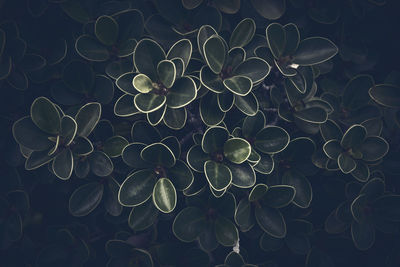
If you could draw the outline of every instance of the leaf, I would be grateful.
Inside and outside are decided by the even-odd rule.
[[[288,133],[283,128],[276,126],[267,126],[267,127],[258,132],[255,138],[254,144],[257,149],[264,153],[277,153],[285,149],[289,143],[290,137]]]
[[[275,59],[279,59],[283,54],[285,50],[286,44],[286,33],[282,25],[278,23],[270,23],[266,29],[266,36],[268,45]]]
[[[251,2],[253,6],[255,11],[263,17],[270,20],[275,20],[281,17],[284,13],[286,9],[286,1],[284,0],[251,0]]]
[[[175,81],[174,85],[170,88],[168,93],[167,94],[166,98],[166,103],[168,107],[173,108],[180,108],[185,106],[189,104],[196,98],[197,94],[196,84],[195,83],[193,79],[187,76],[183,76]]]
[[[256,201],[262,198],[266,194],[268,190],[268,186],[265,184],[260,183],[256,185],[255,185],[251,191],[248,197],[248,199],[251,203],[252,202]]]
[[[312,187],[308,179],[302,173],[297,171],[292,170],[290,171],[285,172],[282,178],[282,183],[289,185],[295,188],[295,195],[293,201],[294,204],[302,208],[307,208],[310,206],[312,199],[313,196]]]
[[[184,242],[191,242],[195,240],[204,230],[207,225],[206,222],[206,218],[204,212],[198,208],[194,207],[185,207],[175,218],[172,227],[173,232],[176,237],[180,240]]]
[[[234,14],[238,12],[240,8],[240,0],[217,0],[215,3],[219,10],[227,14]]]
[[[202,56],[203,57],[204,57],[203,50],[204,52],[203,48],[205,43],[211,36],[216,35],[217,35],[217,32],[212,26],[208,25],[204,25],[200,27],[197,34],[197,40],[198,50]]]
[[[124,149],[128,144],[128,142],[124,137],[120,136],[117,135],[117,136],[110,137],[110,138],[106,140],[103,146],[103,151],[110,157],[117,157],[121,155]]]
[[[357,75],[350,80],[345,86],[342,98],[342,103],[344,107],[348,109],[353,110],[360,108],[365,105],[370,101],[370,97],[368,92],[374,85],[374,81],[371,75]]]
[[[154,171],[149,169],[143,169],[145,170],[140,170],[133,173],[128,176],[121,185],[118,194],[118,199],[121,205],[128,207],[139,206],[150,198],[152,194],[154,187],[156,183],[156,175]]]
[[[335,56],[338,52],[337,46],[328,39],[320,37],[311,37],[305,39],[300,42],[298,48],[293,56],[293,63],[305,66],[319,64],[328,60]]]
[[[244,120],[242,126],[242,132],[244,137],[247,138],[255,137],[258,132],[265,127],[266,120],[265,116],[263,112],[259,111],[255,116],[247,116]]]
[[[218,105],[218,97],[215,93],[209,92],[200,99],[199,113],[202,120],[207,126],[211,126],[218,125],[225,117],[225,112],[221,111],[221,110]]]
[[[286,41],[285,46],[284,55],[292,55],[297,50],[300,40],[300,33],[297,26],[296,25],[292,23],[289,23],[283,26],[283,27],[285,31]]]
[[[277,238],[270,235],[266,233],[263,233],[260,239],[259,244],[261,249],[267,252],[270,252],[277,251],[283,247],[284,243],[284,239],[282,238]]]
[[[26,116],[16,121],[13,125],[12,131],[15,140],[19,144],[29,149],[36,151],[40,151],[48,149],[55,144],[48,139],[48,134],[40,130],[32,121],[30,117]]]
[[[134,102],[134,96],[133,96],[129,94],[125,94],[118,98],[114,106],[114,113],[116,116],[123,117],[127,117],[140,113],[140,111],[135,107]]]
[[[156,165],[164,166],[168,168],[169,168],[173,167],[176,161],[175,155],[173,153],[169,147],[162,143],[154,143],[152,144],[147,146],[142,150],[140,154],[141,158],[148,162],[149,163]]]
[[[210,159],[209,155],[204,152],[201,146],[202,145],[193,145],[188,151],[186,158],[188,165],[194,170],[198,172],[204,172],[204,165],[206,161]]]
[[[342,139],[343,133],[341,129],[337,123],[335,121],[328,119],[325,123],[321,124],[320,125],[320,132],[325,141],[328,141],[333,139],[340,140]]]
[[[255,222],[250,202],[246,198],[242,198],[244,199],[240,200],[235,211],[234,217],[236,224],[240,227],[242,232],[248,230],[252,228]]]
[[[73,156],[71,151],[68,147],[56,155],[52,163],[52,169],[55,175],[59,178],[63,180],[65,180],[69,179],[72,174],[74,164],[73,161]]]
[[[153,81],[157,81],[157,67],[158,63],[166,58],[165,52],[159,44],[154,41],[150,39],[145,38],[140,40],[137,45],[134,52],[134,65],[138,72],[146,75]]]
[[[99,41],[105,45],[110,46],[114,44],[117,40],[118,36],[118,24],[115,20],[115,19],[109,16],[103,15],[98,18],[95,23],[95,34]]]
[[[107,48],[100,43],[93,37],[85,34],[79,37],[78,38],[75,43],[75,49],[80,56],[85,59],[90,61],[101,62],[107,61],[110,57],[109,50],[108,52]]]
[[[293,200],[295,196],[296,192],[295,188],[293,186],[285,185],[274,185],[269,187],[267,193],[262,199],[262,203],[272,208],[281,208],[286,206],[290,204]]]
[[[372,99],[379,104],[384,106],[391,107],[400,107],[400,88],[394,85],[386,84],[379,84],[381,85],[376,85],[370,88],[369,90],[369,94]]]
[[[358,223],[354,220],[351,225],[351,235],[354,243],[357,249],[362,250],[366,250],[370,248],[371,248],[375,241],[375,231],[374,227],[371,222],[370,224],[369,222]]]
[[[330,159],[337,160],[339,156],[342,151],[342,148],[339,141],[337,140],[330,140],[323,145],[323,150],[325,153]]]
[[[306,108],[301,110],[294,113],[295,118],[299,119],[305,122],[312,123],[323,123],[327,121],[328,115],[326,111],[323,108],[319,107],[309,107],[311,108]]]
[[[172,212],[175,208],[176,207],[177,197],[175,188],[171,181],[167,178],[162,178],[157,181],[157,182],[154,187],[152,197],[153,195],[153,202],[157,209],[164,213],[168,213]]]
[[[123,92],[130,95],[135,95],[137,94],[137,90],[135,88],[133,84],[133,80],[135,76],[136,77],[137,74],[132,72],[127,72],[118,77],[116,81],[115,82],[117,87]]]
[[[166,111],[163,118],[163,121],[167,127],[176,130],[182,129],[185,125],[187,118],[187,113],[185,108],[172,109],[167,107]]]
[[[229,137],[229,133],[227,129],[223,127],[219,126],[214,126],[209,128],[208,128],[204,134],[202,140],[202,148],[205,153],[211,153],[216,152],[221,149],[223,148],[225,142],[227,141]]]
[[[356,169],[357,165],[353,158],[352,158],[348,155],[345,153],[341,153],[338,158],[338,165],[342,172],[346,174],[351,172]]]
[[[210,37],[210,38],[206,40],[202,49],[204,56],[206,62],[209,67],[215,74],[219,74],[222,70],[225,60],[227,51],[226,51],[224,43],[218,35],[215,35]]]
[[[97,124],[100,119],[101,115],[101,104],[94,102],[90,103],[88,103],[81,107],[77,113],[75,117],[75,120],[77,124],[77,135],[87,137],[93,130]]]
[[[248,116],[253,116],[258,112],[259,108],[259,104],[257,99],[253,92],[251,92],[245,96],[243,96],[235,95],[235,101],[234,103],[237,108],[243,113]]]
[[[228,187],[231,183],[232,179],[232,174],[228,167],[221,163],[218,163],[211,160],[207,160],[204,165],[204,169],[205,175],[212,188],[217,191],[221,191]]]
[[[231,138],[224,143],[223,152],[224,150],[224,156],[230,161],[237,164],[240,164],[246,161],[250,155],[251,151],[251,147],[249,143],[244,139],[240,138]]]
[[[262,81],[267,77],[270,72],[271,68],[267,61],[263,59],[256,57],[251,57],[246,59],[246,60],[242,62],[235,68],[233,72],[236,77],[236,75],[245,76],[251,79],[253,83],[254,84],[258,83]]]
[[[178,159],[175,164],[172,168],[168,169],[167,176],[171,178],[172,181],[174,181],[174,184],[177,190],[181,191],[185,190],[190,187],[194,180],[194,178],[193,174],[191,170],[186,164],[183,160]]]
[[[93,145],[89,139],[85,137],[84,137],[79,136],[74,139],[74,143],[70,146],[73,153],[74,154],[80,156],[86,156],[93,152],[94,148]]]
[[[159,131],[155,128],[151,126],[148,122],[144,121],[136,121],[133,125],[131,131],[131,137],[134,142],[138,142],[146,144],[150,144],[161,140],[161,137]]]
[[[239,47],[243,47],[247,45],[252,40],[255,33],[256,27],[254,20],[249,18],[245,18],[236,26],[231,35],[229,42],[229,46],[230,48]]]
[[[202,85],[211,91],[218,94],[221,93],[225,91],[225,87],[221,78],[220,75],[213,73],[211,69],[207,66],[203,66],[200,71],[200,73],[199,77]]]
[[[256,175],[254,171],[252,166],[247,162],[243,162],[242,164],[238,164],[226,162],[226,164],[230,170],[232,174],[232,184],[237,187],[242,188],[250,188],[255,184],[256,180]]]
[[[153,200],[149,200],[142,204],[143,205],[137,206],[132,208],[130,214],[129,213],[128,223],[131,229],[135,231],[139,231],[144,230],[148,228],[154,224],[157,218],[159,213],[157,209],[154,205],[152,201]]]
[[[255,214],[256,220],[261,229],[268,234],[276,238],[282,238],[286,236],[286,224],[284,219],[282,215],[279,210],[265,206],[256,206],[255,210]]]
[[[179,58],[183,60],[184,66],[183,70],[185,70],[189,64],[192,54],[192,44],[190,40],[188,39],[182,39],[178,41],[169,49],[169,50],[167,54],[167,59],[171,60],[175,58]]]
[[[147,146],[144,144],[135,142],[128,145],[123,149],[122,154],[122,158],[125,164],[135,169],[146,167],[150,167],[151,165],[143,160],[140,155],[141,151]]]
[[[259,161],[256,165],[253,166],[254,170],[262,174],[269,174],[273,171],[274,167],[274,162],[271,155],[267,154],[261,154],[261,157]]]
[[[137,74],[133,79],[132,83],[134,87],[139,93],[143,93],[145,94],[151,92],[153,89],[153,83],[151,79],[147,76],[144,74]]]
[[[155,111],[163,107],[165,103],[167,98],[163,95],[157,95],[152,93],[142,94],[144,93],[140,93],[134,96],[134,104],[137,109],[141,112],[146,113],[150,113]]]
[[[171,88],[173,85],[175,81],[177,74],[176,68],[174,63],[170,60],[163,60],[158,63],[157,67],[157,71],[158,77],[162,84],[167,88]]]
[[[38,168],[49,162],[54,158],[54,154],[50,155],[49,154],[47,150],[42,150],[44,151],[34,151],[30,154],[25,163],[25,169],[28,170],[33,170]]]
[[[218,216],[218,217],[215,222],[215,232],[217,240],[221,245],[226,246],[234,246],[239,238],[239,234],[237,229],[235,225],[229,220],[222,216]]]
[[[355,124],[350,127],[344,134],[342,138],[340,143],[341,145],[345,150],[357,147],[363,143],[367,133],[365,128],[364,126]]]
[[[244,96],[248,94],[251,90],[253,86],[253,84],[251,79],[245,76],[235,76],[224,80],[223,83],[225,87],[226,88],[233,93],[237,95]]]
[[[91,169],[94,174],[100,177],[104,177],[110,175],[112,172],[114,168],[113,163],[109,157],[103,152],[99,151],[94,151],[94,152],[90,154],[89,160]]]
[[[92,212],[99,204],[102,198],[103,194],[104,188],[103,184],[96,182],[92,182],[84,185],[76,189],[72,194],[69,200],[69,209],[70,213],[74,216],[79,217],[85,216]]]
[[[367,137],[358,149],[362,154],[362,159],[366,161],[374,161],[380,159],[386,155],[389,149],[389,145],[386,140],[381,137],[377,136],[370,136],[372,137]]]

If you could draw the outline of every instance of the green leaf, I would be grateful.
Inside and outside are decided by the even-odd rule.
[[[165,144],[161,143],[155,143],[145,147],[141,152],[140,156],[146,161],[151,164],[164,166],[169,168],[174,166],[176,159],[173,153],[170,148],[168,148]]]
[[[355,198],[351,204],[351,212],[354,220],[358,222],[359,223],[363,223],[370,219],[367,213],[365,212],[368,205],[368,196],[365,194],[361,194]]]
[[[167,99],[164,95],[157,95],[152,93],[142,94],[144,93],[140,93],[134,96],[134,104],[137,109],[141,112],[146,113],[150,113],[162,108],[165,103]]]
[[[227,266],[234,267],[241,267],[246,264],[245,263],[243,257],[239,254],[233,251],[231,251],[226,257],[224,262]]]
[[[236,77],[236,75],[245,76],[251,79],[253,83],[254,84],[258,83],[264,80],[268,75],[271,69],[270,64],[269,66],[268,62],[263,59],[256,57],[250,57],[241,63],[235,68],[233,72]]]
[[[138,72],[146,75],[153,81],[157,81],[157,67],[158,63],[166,58],[165,52],[159,44],[154,41],[150,39],[145,38],[140,40],[137,45],[134,52],[134,65]]]
[[[307,208],[310,206],[312,199],[313,196],[312,187],[309,181],[302,173],[297,171],[292,170],[284,173],[282,180],[283,183],[294,187],[296,192],[293,201],[294,204],[302,208]]]
[[[358,250],[367,250],[372,247],[375,241],[375,229],[372,223],[368,222],[358,223],[354,220],[351,225],[351,234],[354,244]]]
[[[107,176],[111,174],[114,168],[113,164],[111,160],[104,152],[98,151],[94,151],[94,152],[90,154],[89,160],[91,169],[94,174],[98,176],[103,177]]]
[[[268,45],[275,59],[279,59],[283,54],[285,50],[286,42],[286,33],[282,25],[278,23],[270,23],[266,29],[266,36]]]
[[[115,20],[115,19],[109,16],[103,15],[98,18],[95,23],[95,34],[99,41],[105,45],[110,46],[114,44],[117,40],[118,36],[118,24]]]
[[[240,8],[240,0],[217,0],[215,3],[217,7],[220,11],[225,13],[228,14],[234,14],[238,12]]]
[[[167,54],[167,59],[173,60],[171,59],[179,58],[183,60],[184,66],[183,70],[185,70],[187,67],[191,58],[192,54],[192,44],[190,40],[188,39],[182,39],[178,41],[169,49],[169,50]]]
[[[362,154],[363,155],[362,159],[366,161],[374,161],[380,159],[386,155],[389,149],[389,145],[386,140],[381,137],[377,136],[370,136],[372,137],[367,137],[362,144],[358,149]]]
[[[203,49],[205,43],[211,36],[216,35],[217,35],[217,32],[212,26],[208,25],[204,25],[200,27],[197,34],[197,40],[198,50],[204,58]]]
[[[159,124],[162,120],[164,115],[165,115],[166,110],[166,106],[165,104],[162,108],[158,109],[157,110],[146,114],[147,120],[150,124],[150,125],[155,126]]]
[[[364,126],[355,124],[357,125],[352,125],[344,134],[342,138],[340,143],[342,147],[346,150],[357,147],[363,143],[367,133],[365,128]]]
[[[132,83],[134,87],[139,93],[143,93],[145,94],[151,92],[153,89],[153,83],[151,79],[147,76],[144,74],[137,74],[133,79]]]
[[[268,186],[265,184],[260,183],[256,185],[255,185],[251,191],[248,197],[248,200],[251,202],[253,202],[261,199],[266,194],[268,190]]]
[[[146,144],[150,144],[161,140],[161,136],[159,132],[156,128],[152,126],[146,121],[135,121],[131,129],[131,137],[134,142],[138,142]]]
[[[49,156],[48,150],[45,150],[41,151],[34,151],[30,154],[25,163],[25,169],[28,170],[33,170],[38,168],[51,161],[54,157],[54,153],[50,155]]]
[[[75,138],[73,144],[70,146],[73,153],[74,154],[80,156],[86,156],[93,152],[94,148],[93,149],[93,145],[89,139],[85,137],[79,136]]]
[[[116,116],[123,117],[127,117],[140,113],[140,111],[135,107],[134,102],[134,96],[133,96],[129,94],[125,94],[118,98],[114,106],[114,113]]]
[[[323,150],[325,153],[330,159],[337,160],[339,156],[342,151],[342,148],[339,141],[337,140],[330,140],[323,145]]]
[[[98,40],[91,36],[86,34],[79,37],[78,38],[75,43],[75,48],[78,54],[83,58],[90,61],[101,62],[107,61],[110,57],[110,56],[109,52],[105,46],[101,44]]]
[[[185,125],[187,118],[187,112],[185,108],[184,107],[180,108],[174,109],[167,107],[163,119],[163,121],[167,127],[172,128],[170,129],[178,130],[182,129]]]
[[[231,184],[232,180],[232,174],[229,168],[225,165],[224,164],[215,162],[211,160],[208,160],[204,165],[204,169],[205,175],[210,185],[213,189],[217,191],[221,191],[228,187]]]
[[[117,87],[123,92],[130,95],[135,95],[137,94],[137,90],[135,88],[133,84],[133,80],[135,76],[136,77],[137,74],[132,72],[127,72],[118,77],[116,81],[115,82]]]
[[[260,248],[264,251],[268,252],[272,252],[277,251],[283,247],[284,243],[284,239],[282,238],[277,238],[270,235],[266,233],[263,233],[261,237],[259,242]]]
[[[283,27],[285,31],[286,39],[286,41],[284,55],[292,55],[297,50],[300,40],[300,33],[296,25],[292,23],[289,23],[283,26]]]
[[[188,164],[191,168],[197,172],[204,172],[204,165],[206,161],[210,159],[209,155],[205,153],[200,145],[193,145],[188,151],[186,159]]]
[[[103,184],[96,182],[92,182],[84,185],[76,189],[72,194],[69,200],[69,209],[70,213],[74,216],[79,217],[85,216],[92,212],[99,204],[102,198],[103,194],[104,188]]]
[[[157,209],[164,213],[168,213],[172,212],[175,208],[177,200],[177,197],[175,188],[171,181],[167,178],[160,178],[157,182],[154,187],[152,197],[153,195],[153,202]]]
[[[135,231],[140,231],[144,230],[148,228],[154,224],[157,218],[159,213],[157,209],[154,205],[152,201],[153,200],[149,200],[142,204],[143,205],[137,206],[132,208],[128,218],[128,223],[131,229]]]
[[[13,125],[12,131],[15,140],[19,144],[29,149],[36,151],[40,151],[48,149],[54,146],[54,143],[48,139],[48,134],[39,129],[32,121],[30,117],[26,116],[16,121]]]
[[[135,142],[128,145],[123,149],[122,154],[122,158],[125,164],[135,169],[142,168],[150,167],[151,165],[143,160],[140,156],[141,151],[147,146],[143,143],[139,143]]]
[[[249,143],[244,139],[240,138],[231,138],[224,143],[223,152],[224,150],[224,156],[233,163],[240,164],[246,161],[250,155],[251,151],[251,147]]]
[[[215,232],[217,240],[221,245],[226,246],[234,246],[236,243],[239,237],[239,235],[238,231],[236,227],[231,221],[226,218],[222,216],[218,216],[218,217],[215,222]]]
[[[230,48],[239,47],[243,47],[247,45],[252,40],[255,33],[256,27],[254,20],[249,18],[245,18],[237,25],[230,36],[229,45]]]
[[[73,156],[71,151],[68,147],[56,155],[52,163],[52,169],[55,175],[59,178],[63,180],[65,180],[69,179],[72,174],[74,164],[73,161]]]
[[[257,149],[264,153],[277,153],[285,149],[289,143],[290,137],[288,133],[283,128],[276,126],[267,126],[267,127],[258,132],[255,139],[254,144]]]
[[[234,76],[234,77],[226,79],[223,82],[224,85],[228,90],[237,95],[244,96],[248,94],[251,90],[253,86],[252,80],[249,78],[245,76]]]
[[[265,194],[264,198],[263,196],[262,203],[272,208],[281,208],[286,206],[290,204],[293,200],[295,196],[296,192],[295,188],[293,186],[285,185],[275,185],[269,187],[268,190],[267,194]]]
[[[178,159],[175,165],[167,171],[167,176],[171,178],[172,181],[174,181],[174,184],[177,190],[182,191],[190,187],[194,180],[194,178],[193,174],[191,170],[186,164],[184,161]]]
[[[231,172],[232,174],[232,184],[237,187],[242,188],[250,188],[255,184],[256,180],[256,175],[254,171],[252,166],[247,162],[243,162],[242,164],[238,164],[226,162],[226,164]]]
[[[324,123],[326,120],[327,122],[328,114],[323,108],[319,107],[311,107],[300,110],[294,113],[295,118],[299,119],[302,121],[310,123]]]
[[[70,145],[74,138],[75,138],[77,130],[77,125],[75,121],[71,116],[66,115],[61,118],[60,129],[59,135],[62,137],[64,142],[66,146]]]
[[[140,170],[135,172],[128,176],[125,180],[121,185],[118,195],[118,199],[121,205],[129,207],[138,206],[143,203],[151,197],[154,187],[156,183],[156,175],[154,171],[150,169]]]
[[[193,79],[187,76],[183,76],[175,81],[175,82],[167,94],[166,99],[167,106],[171,108],[180,108],[185,106],[192,102],[196,97],[197,95],[197,90],[196,85]]]
[[[209,92],[200,99],[200,105],[199,110],[200,116],[203,122],[208,126],[212,126],[217,125],[221,122],[222,122],[225,117],[225,112],[221,111],[221,110],[218,105],[218,95],[211,92]]]
[[[300,42],[298,48],[293,56],[293,63],[306,66],[312,65],[319,64],[328,60],[335,56],[338,52],[337,46],[328,39],[320,37],[312,37],[304,39]]]
[[[267,154],[261,154],[261,157],[259,161],[256,165],[253,166],[254,170],[262,174],[269,174],[273,171],[274,167],[274,162],[271,155]]]
[[[216,74],[220,73],[223,67],[225,61],[226,55],[227,52],[224,44],[220,37],[218,35],[214,35],[207,39],[203,47],[203,52],[205,60],[210,69]]]
[[[278,209],[271,208],[266,206],[256,206],[255,210],[255,214],[256,220],[261,229],[268,234],[276,238],[282,238],[286,236],[286,224],[284,219],[283,216]]]
[[[229,133],[227,129],[223,127],[219,126],[215,126],[208,128],[204,134],[202,140],[202,148],[205,153],[212,153],[222,149],[224,145],[224,143],[228,140],[229,136]]]
[[[374,101],[381,105],[389,107],[400,107],[400,88],[397,86],[389,84],[381,84],[373,86],[369,90],[369,94]]]
[[[170,60],[163,60],[158,63],[157,67],[157,71],[158,77],[162,84],[167,88],[171,88],[173,85],[175,81],[177,74],[175,64]]]
[[[195,240],[205,229],[206,225],[206,219],[205,215],[203,211],[196,207],[185,207],[175,218],[172,227],[173,232],[176,237],[180,240],[184,242],[191,242]]]
[[[356,169],[357,165],[353,158],[351,158],[348,154],[344,153],[341,153],[338,158],[338,165],[342,172],[346,174],[351,172]]]
[[[103,151],[110,157],[117,157],[121,155],[124,149],[128,144],[129,143],[124,137],[120,136],[117,135],[117,136],[110,137],[110,138],[106,140],[103,146]]]
[[[235,95],[235,101],[234,103],[237,108],[243,113],[248,116],[253,116],[258,112],[259,108],[259,104],[257,98],[253,92],[251,92],[245,96],[243,96]]]
[[[345,87],[342,98],[342,103],[344,107],[348,109],[353,110],[360,108],[365,105],[370,101],[370,97],[368,92],[374,85],[374,81],[371,75],[357,75],[348,82]]]
[[[245,138],[250,138],[255,137],[257,133],[265,127],[266,120],[265,116],[263,112],[259,111],[255,116],[248,116],[244,119],[242,127],[242,133]]]
[[[321,124],[320,125],[320,132],[324,140],[327,141],[334,139],[339,140],[341,140],[343,133],[341,129],[337,123],[335,121],[328,119],[325,123]]]
[[[282,0],[251,0],[251,2],[253,6],[255,11],[263,17],[269,20],[275,20],[280,18],[284,13],[286,9],[286,1]]]
[[[77,135],[87,137],[93,130],[97,124],[100,119],[102,110],[101,108],[101,104],[94,102],[90,103],[88,103],[81,107],[78,111],[75,117],[75,120],[77,124]]]
[[[241,231],[245,231],[251,229],[254,225],[255,222],[253,214],[251,205],[247,198],[242,198],[244,199],[240,200],[235,211],[234,218],[236,223],[241,229]]]
[[[200,71],[200,73],[199,77],[202,85],[204,86],[211,91],[218,94],[223,92],[225,91],[225,87],[221,78],[218,74],[213,73],[209,67],[207,66],[203,66]]]

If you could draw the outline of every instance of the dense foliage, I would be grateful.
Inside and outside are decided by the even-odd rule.
[[[49,267],[105,266],[170,267],[269,267],[400,266],[400,74],[398,70],[399,42],[394,39],[398,17],[395,1],[375,0],[323,1],[319,0],[57,0],[0,1],[0,86],[2,93],[0,108],[1,157],[0,198],[0,265],[8,267],[26,266]]]

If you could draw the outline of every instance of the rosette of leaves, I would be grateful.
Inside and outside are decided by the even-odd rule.
[[[85,178],[91,170],[96,176],[105,177],[111,174],[113,170],[113,163],[111,159],[119,157],[122,153],[123,148],[128,145],[129,142],[122,136],[114,134],[114,128],[110,121],[104,119],[99,121],[93,131],[93,135],[92,142],[94,147],[93,152],[89,155],[84,155],[79,158],[76,163],[75,168],[75,175],[81,178]]]
[[[296,219],[288,222],[287,229],[287,235],[283,238],[277,238],[265,233],[261,237],[259,241],[260,248],[267,252],[279,251],[285,244],[289,248],[292,253],[299,255],[307,255],[311,249],[311,236],[314,229],[312,223],[302,219]]]
[[[137,40],[142,36],[144,27],[144,20],[142,12],[136,9],[127,9],[111,15],[103,15],[98,17],[90,30],[76,39],[75,48],[78,54],[83,58],[90,61],[100,62],[131,56],[137,43]]]
[[[13,128],[13,135],[17,143],[20,145],[22,154],[26,157],[25,168],[28,170],[36,169],[45,164],[51,162],[51,170],[57,177],[64,180],[69,179],[74,168],[74,161],[79,157],[89,155],[93,150],[93,146],[88,137],[95,127],[101,116],[101,105],[95,102],[86,104],[79,109],[74,118],[64,114],[62,110],[55,104],[45,97],[39,97],[32,103],[30,111],[30,116],[25,116],[14,123]]]
[[[219,35],[215,29],[208,25],[203,26],[199,29],[197,37],[198,49],[206,64],[200,71],[200,81],[209,91],[200,101],[200,116],[206,125],[218,125],[224,118],[226,113],[234,106],[243,113],[249,116],[254,116],[258,110],[259,105],[256,97],[252,91],[252,89],[263,81],[268,75],[270,70],[270,66],[264,59],[257,57],[246,57],[246,51],[242,48],[250,43],[253,38],[256,28],[255,23],[252,19],[246,18],[237,25],[231,34],[228,45],[222,36]]]
[[[63,70],[62,78],[54,83],[51,87],[51,94],[57,103],[68,106],[81,104],[83,102],[88,102],[95,101],[105,105],[112,101],[114,94],[114,82],[105,75],[96,74],[90,65],[86,62],[78,60],[73,60],[66,64],[65,68]]]
[[[340,122],[346,125],[359,124],[368,120],[381,117],[381,112],[378,106],[371,103],[371,98],[368,92],[373,88],[375,88],[375,83],[372,76],[361,74],[354,77],[347,82],[344,87],[343,92],[340,93],[333,90],[339,86],[328,80],[320,83],[321,87],[326,90],[321,96],[322,99],[330,104],[334,111],[330,114],[329,118]]]
[[[121,240],[113,239],[115,240],[110,240],[106,242],[105,249],[107,253],[110,258],[107,263],[106,267],[129,266],[135,266],[152,267],[154,266],[151,254],[147,251],[143,249],[137,248],[125,241]]]
[[[49,267],[54,265],[81,266],[89,260],[90,251],[87,243],[83,240],[75,235],[72,234],[70,230],[64,228],[62,229],[54,230],[50,232],[49,237],[49,244],[38,253],[36,261],[36,266],[41,267]]]
[[[247,198],[244,198],[239,202],[235,211],[235,222],[238,224],[242,231],[248,231],[254,227],[256,223],[264,232],[273,237],[278,238],[284,238],[287,233],[286,223],[284,217],[279,209],[287,206],[292,203],[296,193],[295,187],[288,185],[274,185],[270,186],[260,183],[253,187]]]
[[[176,137],[170,136],[158,142],[147,145],[139,142],[134,142],[125,147],[122,153],[122,159],[126,164],[134,169],[127,177],[121,185],[118,195],[119,202],[124,206],[131,207],[135,207],[134,214],[138,211],[148,211],[149,209],[144,210],[139,208],[140,205],[146,205],[146,201],[152,198],[154,206],[160,211],[164,213],[169,213],[174,210],[177,202],[177,194],[176,190],[182,191],[189,187],[193,181],[193,175],[190,169],[185,162],[179,159],[181,151],[180,145]]]
[[[173,129],[181,129],[185,124],[187,116],[185,107],[195,99],[197,94],[197,87],[195,82],[191,77],[184,75],[185,70],[191,58],[192,48],[191,42],[187,39],[183,39],[175,43],[166,54],[160,45],[153,40],[144,38],[140,41],[135,48],[134,61],[138,74],[130,73],[125,74],[117,79],[117,86],[126,94],[119,98],[115,105],[114,110],[115,114],[122,116],[128,116],[140,113],[146,114],[147,120],[154,126],[163,121],[166,126]],[[129,79],[131,84],[128,83]]]
[[[196,196],[189,198],[187,207],[180,211],[175,218],[172,227],[174,235],[180,240],[184,242],[191,242],[198,240],[201,248],[207,251],[214,251],[219,245],[231,247],[235,245],[238,240],[239,236],[238,230],[232,221],[236,206],[236,201],[234,195],[228,192],[219,198],[215,198],[213,195],[209,195],[208,199],[204,200]]]
[[[224,263],[224,264],[217,265],[214,267],[257,267],[257,265],[256,265],[245,263],[245,261],[242,256],[242,255],[233,251],[231,251],[226,257]]]
[[[243,138],[231,137],[228,131],[225,127],[218,126],[214,126],[207,129],[202,138],[201,144],[195,145],[190,148],[187,154],[187,161],[190,167],[197,172],[204,173],[213,194],[220,196],[225,193],[229,186],[233,185],[239,188],[250,188],[256,183],[256,176],[252,165],[248,162],[251,152],[251,144]]]
[[[2,196],[0,199],[0,229],[1,237],[0,248],[5,249],[9,247],[12,243],[18,241],[22,237],[24,225],[26,221],[26,217],[29,211],[30,206],[29,199],[29,195],[25,191],[19,190],[14,190],[7,193],[4,198]]]
[[[336,169],[340,169],[345,174],[351,173],[355,178],[363,182],[367,181],[370,175],[370,166],[376,165],[379,161],[382,158],[386,155],[389,149],[389,146],[385,139],[379,136],[369,134],[365,126],[358,124],[353,125],[341,136],[341,128],[333,129],[338,126],[335,124],[331,124],[331,132],[335,131],[337,134],[336,138],[329,140],[324,144],[323,149],[326,155],[330,159],[327,163],[327,166],[332,164],[331,170],[337,165]]]
[[[376,230],[389,234],[398,233],[400,218],[400,212],[399,208],[400,196],[385,191],[385,184],[383,180],[379,178],[373,178],[361,187],[358,183],[348,187],[346,192],[349,199],[338,206],[328,217],[325,222],[325,228],[328,233],[342,233],[350,227],[353,241],[357,249],[364,250],[371,248],[375,241]]]
[[[286,24],[284,26],[278,23],[270,23],[266,29],[266,37],[269,50],[265,55],[277,67],[281,74],[289,79],[302,94],[306,91],[308,81],[313,79],[313,72],[311,66],[320,64],[332,58],[338,53],[338,47],[328,39],[321,37],[311,37],[301,40],[299,31],[296,25],[292,23]]]
[[[251,146],[251,154],[247,160],[252,164],[255,171],[261,174],[270,174],[274,168],[274,164],[273,155],[282,151],[287,147],[290,141],[290,137],[286,130],[281,127],[272,125],[266,126],[266,119],[264,114],[262,111],[258,111],[256,115],[251,117],[247,116],[243,121],[241,128],[235,128],[232,134],[236,137],[241,137],[248,141]]]
[[[26,90],[28,87],[28,80],[27,73],[42,69],[46,64],[46,59],[39,55],[34,53],[27,53],[27,43],[20,37],[20,33],[16,23],[12,21],[7,21],[0,24],[0,81],[5,80],[12,87],[18,90]]]

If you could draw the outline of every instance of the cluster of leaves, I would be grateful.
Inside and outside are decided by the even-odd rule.
[[[131,0],[127,1],[77,0],[23,0],[0,3],[5,20],[0,22],[0,86],[4,94],[0,107],[1,143],[3,176],[0,180],[0,250],[4,266],[152,266],[246,267],[299,266],[314,267],[353,266],[359,255],[371,255],[365,261],[366,266],[398,266],[400,262],[398,255],[400,227],[400,196],[397,178],[400,174],[400,73],[380,61],[376,51],[379,47],[359,30],[360,26],[349,27],[355,16],[361,25],[391,7],[383,1],[355,0],[351,1],[237,0]],[[393,243],[393,251],[386,248]]]

